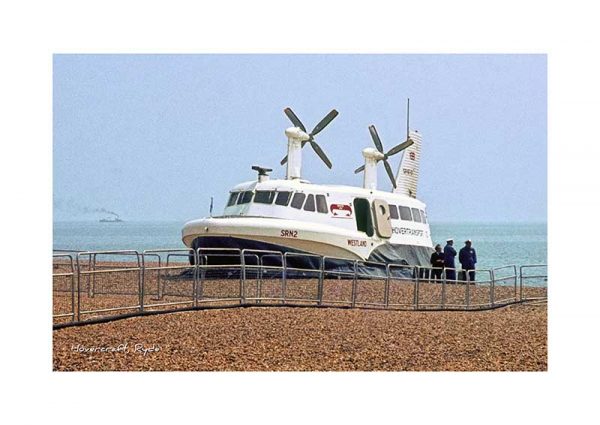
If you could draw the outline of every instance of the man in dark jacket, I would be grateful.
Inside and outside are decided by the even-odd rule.
[[[453,239],[448,239],[445,247],[444,248],[444,267],[453,269],[451,270],[446,270],[446,279],[450,281],[456,281],[456,274],[454,269],[455,267],[455,258],[457,254],[456,250],[453,247]]]
[[[444,254],[442,253],[442,249],[440,244],[435,245],[435,251],[432,253],[430,261],[432,269],[432,273],[431,277],[435,280],[441,280],[442,276],[442,273],[444,265]]]
[[[459,255],[459,261],[464,271],[464,277],[466,280],[466,273],[469,273],[469,281],[475,281],[475,265],[477,262],[476,251],[472,248],[472,244],[471,240],[467,240],[464,247],[460,250]]]

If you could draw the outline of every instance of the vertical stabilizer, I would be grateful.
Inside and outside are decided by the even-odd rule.
[[[422,138],[419,132],[412,130],[409,134],[409,138],[413,140],[414,143],[404,151],[403,157],[396,177],[397,186],[393,193],[405,194],[414,198],[417,194],[421,145]]]

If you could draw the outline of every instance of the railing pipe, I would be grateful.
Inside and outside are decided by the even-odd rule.
[[[60,273],[56,274],[56,275],[61,276],[70,277],[70,284],[71,306],[71,312],[68,314],[62,314],[52,315],[58,317],[71,316],[71,322],[75,322],[76,318],[75,290],[75,268],[73,258],[73,256],[69,254],[53,254],[53,258],[63,258],[68,259],[68,263],[71,271],[68,273]],[[53,250],[59,252],[72,252],[74,251],[60,250]],[[53,280],[54,278],[55,274],[53,274]]]
[[[518,286],[517,270],[516,265],[513,265],[512,268],[513,268],[514,284],[514,301],[516,302],[518,301],[518,297],[517,295],[518,291],[517,284]]]
[[[324,258],[320,257],[319,279],[318,283],[317,296],[317,302],[319,306],[321,306],[323,301],[324,281]]]
[[[355,308],[356,302],[357,281],[357,274],[358,262],[354,260],[353,265],[353,271],[354,269],[353,278],[352,290],[351,299],[351,306]]]
[[[162,258],[157,252],[170,252],[167,257],[167,267],[171,257],[185,254],[177,254],[173,248],[163,250],[146,250],[141,253],[135,250],[105,251],[87,251],[70,254],[53,254],[69,259],[71,282],[71,313],[54,315],[58,317],[71,316],[71,322],[81,322],[83,313],[136,309],[142,314],[145,310],[145,285],[149,278],[149,272],[155,268],[149,264],[148,256],[157,256],[158,266],[157,292],[159,299],[163,297],[161,283]],[[294,297],[294,301],[316,301],[319,306],[323,305],[325,277],[328,259],[336,260],[336,258],[307,254],[262,250],[248,250],[217,248],[200,248],[196,250],[181,250],[187,252],[186,256],[194,255],[194,263],[191,267],[193,274],[192,300],[172,303],[177,304],[193,303],[196,308],[203,293],[201,275],[208,265],[208,254],[200,255],[204,251],[234,252],[239,256],[240,272],[239,299],[240,305],[244,305],[251,300],[270,300],[275,298],[263,296],[263,280],[272,273],[266,270],[281,270],[281,301],[284,306],[288,301],[287,286],[290,270],[290,256],[305,256],[318,258],[319,263],[313,262],[315,268],[307,268],[306,271],[318,274],[317,294],[316,299],[306,296]],[[83,275],[89,279],[88,296],[92,297],[96,296],[96,274],[129,271],[138,271],[138,285],[139,305],[98,310],[82,310]],[[359,266],[381,266],[385,273],[383,303],[385,310],[390,307],[390,291],[393,267],[399,266],[411,271],[414,285],[413,310],[421,310],[421,282],[427,279],[422,273],[428,268],[417,266],[406,266],[338,258],[352,268],[347,271],[337,270],[335,265],[330,273],[344,279],[352,278],[352,291],[350,303],[353,308],[364,304],[383,306],[378,302],[359,302],[359,279],[375,277],[367,272],[359,272]],[[547,274],[537,274],[526,275],[526,269],[536,267],[548,267],[544,265],[520,265],[517,273],[517,265],[510,265],[488,270],[490,277],[489,308],[497,307],[496,288],[501,281],[513,279],[514,298],[508,297],[507,302],[525,301],[524,288],[526,279],[547,278]],[[98,269],[98,256],[105,255],[135,255],[137,268],[106,268],[102,266]],[[258,271],[257,290],[257,298],[250,298],[246,296],[247,269],[256,267],[247,263],[248,254],[256,258]],[[471,302],[471,285],[474,281],[469,270],[463,270],[465,285],[464,310],[478,309],[488,306],[483,297],[483,302]],[[442,269],[440,308],[448,309],[448,283],[447,269]],[[271,266],[264,265],[267,257],[280,257],[281,267],[275,263]],[[511,269],[513,275],[498,278],[499,270]],[[332,303],[348,303],[342,299]],[[382,273],[377,271],[378,283]],[[88,258],[88,263],[84,264],[84,257]],[[98,294],[104,293],[103,286]],[[404,305],[410,306],[410,301]]]
[[[447,282],[446,281],[447,277],[446,276],[446,271],[444,267],[442,270],[442,280],[441,285],[442,283],[441,300],[441,308],[445,310],[446,298],[446,286]]]
[[[390,272],[390,265],[386,263],[385,269],[386,267],[386,275],[384,291],[384,307],[386,310],[389,306],[389,302]]]
[[[495,272],[493,268],[490,273],[491,274],[490,293],[490,306],[493,308],[495,304]]]
[[[286,252],[283,257],[283,262],[282,283],[282,304],[286,304],[287,288],[287,264],[288,252]]]
[[[418,266],[414,266],[416,267],[413,270],[413,276],[415,280],[414,295],[414,309],[417,310],[419,309],[419,297],[420,275],[420,271]]]
[[[465,309],[469,310],[470,306],[470,292],[471,270],[461,270],[464,274],[466,284],[465,297]]]

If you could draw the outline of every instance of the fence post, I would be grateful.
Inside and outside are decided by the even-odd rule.
[[[354,263],[354,267],[353,282],[352,286],[351,303],[351,307],[354,308],[356,303],[356,296],[357,276],[357,262],[355,259]]]
[[[200,252],[202,248],[198,248],[195,252],[195,268],[197,282],[196,293],[196,306],[202,300],[203,296],[203,287],[204,281],[206,277],[206,268],[208,265],[208,255],[201,255]]]
[[[241,264],[241,268],[242,268],[240,276],[240,289],[239,287],[240,293],[240,305],[244,305],[245,303],[245,287],[246,275],[245,258],[244,251],[240,249]]]
[[[72,255],[69,255],[70,264],[71,268],[71,322],[75,321],[75,275],[74,264]]]
[[[77,322],[81,321],[80,320],[80,316],[81,294],[81,283],[80,262],[80,253],[77,253],[76,259],[77,267]]]
[[[514,301],[517,302],[518,300],[517,295],[518,291],[517,284],[518,286],[517,277],[517,272],[516,265],[513,265],[514,281]]]
[[[490,304],[492,308],[494,307],[495,303],[495,274],[493,268],[490,272],[491,279],[490,288]]]
[[[414,298],[414,309],[417,310],[419,309],[419,297],[420,275],[420,270],[419,266],[415,266],[413,270],[413,275],[415,279]]]
[[[324,256],[320,256],[320,269],[318,285],[317,301],[319,306],[323,305],[322,304],[323,295],[324,275]]]
[[[446,299],[446,271],[444,267],[442,270],[442,280],[441,285],[442,283],[441,299],[442,297],[441,304],[441,308],[444,309],[445,309]]]
[[[192,254],[194,261],[193,270],[192,268],[193,278],[193,289],[192,293],[193,303],[193,307],[196,308],[198,304],[198,288],[199,284],[198,279],[198,259],[196,255],[196,253],[192,248]],[[189,255],[188,258],[189,260]]]
[[[160,255],[157,255],[158,261],[158,266],[159,270],[157,272],[157,298],[158,300],[162,300],[163,296],[162,294],[161,277],[162,272],[161,267],[161,259]]]
[[[386,266],[386,277],[384,291],[384,308],[387,309],[389,305],[389,294],[390,276],[390,272],[389,263],[387,263]]]
[[[203,300],[203,295],[204,283],[206,279],[206,274],[208,267],[208,255],[200,256],[200,248],[197,252],[198,258],[197,256],[198,265],[197,270],[198,268],[198,281],[199,285],[198,294],[199,292],[198,298],[200,302]]]
[[[288,252],[285,252],[283,256],[283,264],[282,285],[282,304],[285,304],[286,300],[287,282],[287,262]]]
[[[519,268],[519,275],[520,293],[520,300],[522,303],[523,299],[523,268],[522,264]]]
[[[282,271],[280,282],[281,282],[281,293],[283,297],[283,281],[285,270],[285,257],[283,252],[280,252],[280,255]]]
[[[88,276],[88,294],[89,298],[94,296],[95,288],[95,273],[90,273]],[[96,254],[90,254],[89,264],[88,267],[88,271],[95,271],[96,264],[95,262],[96,258]]]
[[[262,283],[263,277],[262,273],[263,265],[263,260],[264,256],[265,255],[261,256],[256,255],[257,261],[258,270],[257,274],[256,291],[256,299],[257,297],[256,303],[259,304],[261,303],[262,293]]]
[[[135,252],[139,270],[138,271],[139,292],[140,312],[144,312],[144,307],[145,285],[145,268],[143,256],[140,263],[140,253],[136,250]]]
[[[465,297],[466,297],[465,304],[465,308],[468,310],[470,307],[470,270],[464,270],[464,275],[466,284]]]

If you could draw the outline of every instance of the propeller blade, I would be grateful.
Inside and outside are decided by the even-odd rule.
[[[310,144],[313,149],[317,154],[330,169],[332,168],[332,164],[326,155],[317,143],[311,140],[310,139]]]
[[[372,137],[374,143],[379,152],[383,153],[383,146],[377,132],[375,128],[375,126],[371,125],[370,127],[369,125],[369,130]]]
[[[360,173],[361,172],[365,169],[365,165],[363,165],[359,167],[353,172],[356,174]]]
[[[391,181],[394,188],[396,188],[396,183],[391,167],[386,159],[383,161],[385,168],[385,169]]]
[[[317,134],[325,128],[338,114],[338,112],[334,109],[324,117],[314,128],[311,133],[311,137]]]
[[[289,107],[284,109],[284,112],[286,115],[295,126],[300,128],[303,132],[307,132],[303,124],[290,108]]]
[[[413,140],[409,138],[404,142],[398,145],[391,149],[390,150],[386,155],[387,157],[394,155],[411,146],[414,142]]]

